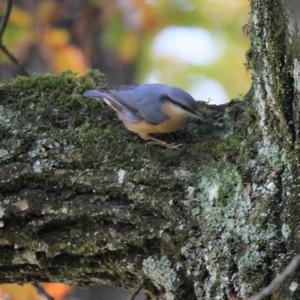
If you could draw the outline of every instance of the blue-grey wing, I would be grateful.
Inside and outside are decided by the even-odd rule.
[[[143,119],[152,124],[156,125],[161,123],[167,120],[168,118],[167,114],[164,112],[163,107],[163,99],[158,98],[154,98],[149,95],[150,96],[147,95],[139,100],[137,103],[138,110],[141,115]]]
[[[163,109],[163,100],[160,96],[160,93],[154,89],[149,85],[130,85],[126,86],[121,86],[119,89],[118,87],[110,91],[118,101],[128,108],[132,109],[135,114],[143,119],[149,123],[156,125],[161,123],[168,118]]]
[[[110,88],[106,88],[90,91],[85,92],[84,96],[97,97],[105,97],[111,100],[115,101],[123,107],[123,112],[126,112],[126,119],[132,119],[132,122],[142,119],[152,124],[159,124],[165,121],[168,117],[163,109],[163,100],[161,96],[161,91],[155,87],[159,86],[157,85],[145,84],[147,85],[125,85],[117,87]],[[93,95],[96,93],[98,95]]]
[[[121,119],[125,122],[134,123],[140,121],[142,118],[134,101],[131,101],[122,95],[111,89],[104,88],[102,89],[93,89],[85,91],[83,94],[86,97],[101,99],[101,98],[112,108],[116,111]]]

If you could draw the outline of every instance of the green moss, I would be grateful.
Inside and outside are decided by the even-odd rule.
[[[39,264],[37,259],[35,251],[27,250],[21,251],[12,259],[12,265],[22,265],[26,264],[37,265]]]
[[[11,82],[0,83],[0,95],[3,105],[0,106],[0,120],[2,128],[2,132],[6,137],[2,146],[3,150],[1,159],[8,159],[23,147],[24,144],[30,144],[30,140],[34,140],[34,144],[28,145],[30,148],[28,153],[31,158],[42,158],[49,150],[53,154],[63,153],[67,160],[75,156],[88,149],[97,149],[97,144],[101,142],[103,135],[107,134],[108,128],[103,131],[104,123],[114,114],[104,106],[101,101],[97,101],[82,97],[83,91],[89,88],[104,85],[103,75],[97,71],[92,71],[85,76],[79,77],[70,72],[66,72],[58,74],[36,74],[31,77],[19,77]],[[35,140],[35,135],[39,135],[39,139]],[[80,132],[78,141],[78,130]],[[40,135],[41,130],[44,134]],[[96,155],[96,151],[92,155]]]
[[[254,85],[257,92],[253,100],[257,103],[257,115],[260,115],[262,122],[260,125],[262,131],[268,130],[272,133],[272,137],[285,142],[289,136],[291,142],[294,134],[293,113],[293,82],[292,75],[290,71],[293,67],[293,63],[290,52],[287,46],[290,46],[290,40],[286,11],[284,4],[277,0],[272,2],[268,2],[252,1],[252,7],[255,12],[252,16],[251,42],[252,46],[251,50],[248,54],[249,64],[254,71]],[[284,140],[278,133],[282,131],[286,131]],[[269,114],[276,116],[275,118],[270,118]],[[281,131],[277,130],[280,125]]]

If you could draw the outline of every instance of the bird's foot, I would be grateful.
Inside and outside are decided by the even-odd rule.
[[[183,145],[184,144],[168,143],[167,143],[163,141],[150,141],[152,142],[148,142],[147,145],[157,145],[168,148],[169,149],[175,150],[179,150]]]
[[[170,143],[170,144],[157,138],[153,137],[149,135],[139,135],[145,140],[152,140],[146,144],[148,145],[155,144],[155,145],[159,145],[163,147],[165,147],[169,149],[175,150],[179,150],[183,145],[183,144]]]
[[[176,150],[178,150],[184,146],[184,144],[179,144],[173,143],[169,144],[167,142],[165,146],[169,149]]]

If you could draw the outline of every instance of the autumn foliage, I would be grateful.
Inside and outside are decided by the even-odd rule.
[[[0,300],[44,300],[44,297],[38,294],[35,288],[30,284],[19,285],[17,284],[2,284],[0,287]],[[48,294],[55,298],[55,300],[60,300],[70,291],[71,287],[66,285],[54,283],[45,283],[43,285]]]

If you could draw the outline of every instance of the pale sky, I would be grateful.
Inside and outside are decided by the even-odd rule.
[[[156,60],[167,58],[175,61],[173,63],[180,62],[189,65],[198,65],[207,66],[215,62],[223,53],[225,46],[224,41],[214,38],[207,30],[198,27],[174,26],[169,26],[159,32],[154,39],[153,46],[153,59]],[[220,104],[228,102],[229,98],[226,91],[221,83],[213,79],[204,77],[201,73],[197,77],[190,81],[190,85],[185,89],[196,99],[206,101],[212,104]],[[160,70],[155,69],[150,73],[146,79],[146,82],[160,82]]]

